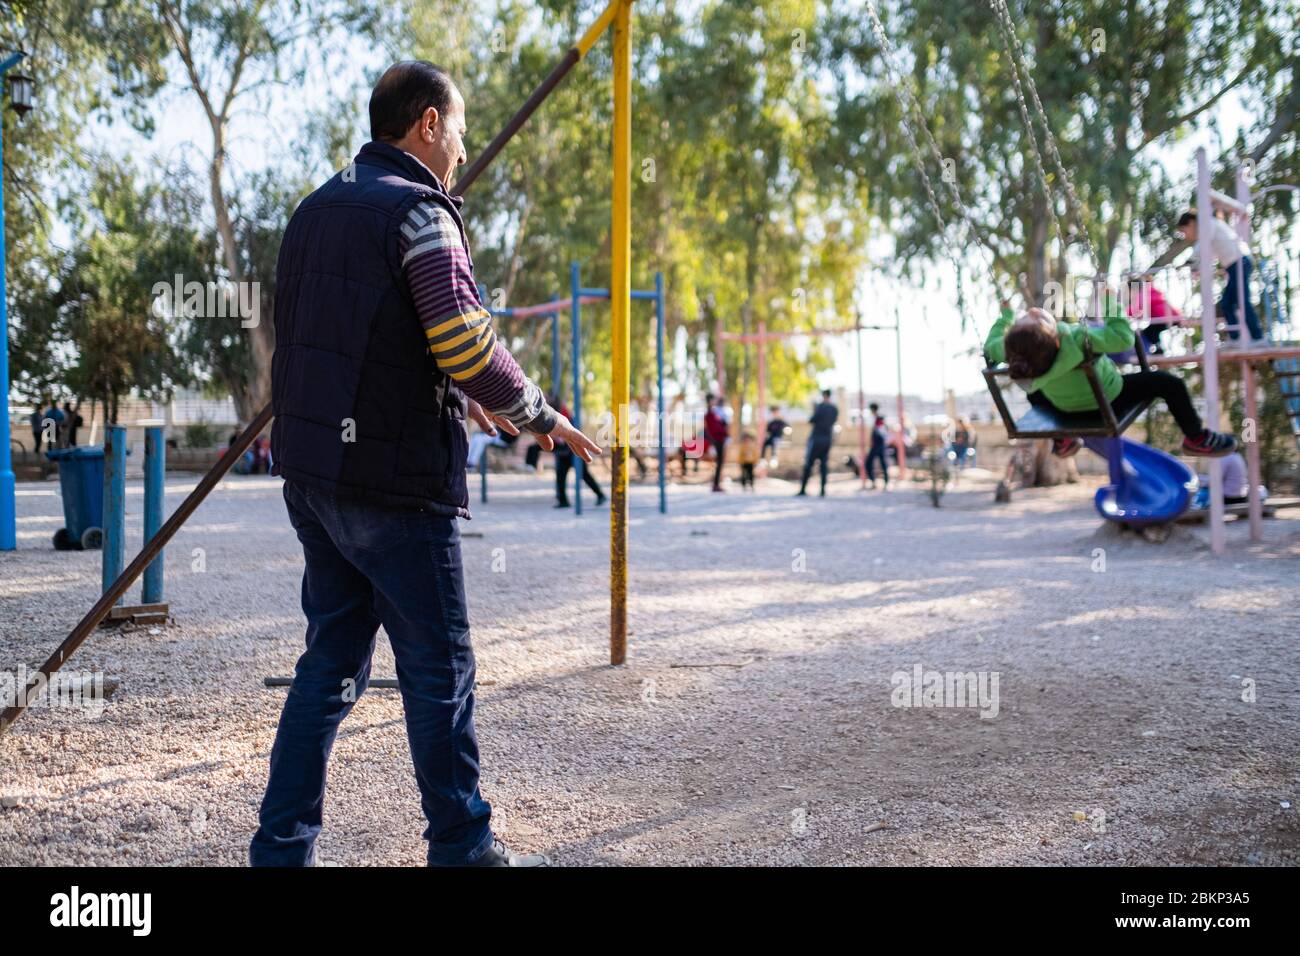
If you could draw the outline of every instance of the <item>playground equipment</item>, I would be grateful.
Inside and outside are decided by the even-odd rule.
[[[122,573],[125,547],[125,477],[127,450],[126,426],[112,425],[106,428],[104,454],[105,461],[103,494],[104,532],[102,559],[102,588],[106,594]],[[164,421],[147,420],[137,423],[144,428],[145,440],[143,534],[142,553],[162,528],[165,485],[165,444]],[[102,625],[108,626],[128,622],[140,624],[163,623],[170,609],[164,601],[164,548],[158,547],[156,555],[144,570],[140,604],[127,606],[120,594]]]
[[[611,300],[609,289],[582,287],[580,263],[572,262],[570,270],[571,297],[528,306],[490,310],[493,316],[507,318],[534,318],[549,319],[551,323],[551,388],[557,395],[562,392],[559,317],[563,310],[568,309],[571,317],[571,358],[573,401],[572,420],[575,427],[581,427],[582,387],[582,362],[581,305]],[[665,419],[664,374],[665,331],[664,322],[664,288],[662,272],[655,272],[655,290],[630,290],[631,299],[655,302],[657,390],[657,437],[659,468],[659,512],[666,515],[666,452],[663,433]],[[576,515],[582,515],[583,461],[575,456],[574,465],[574,506]],[[481,503],[487,503],[487,477],[485,455],[480,460]],[[486,296],[481,293],[480,298],[486,301]]]
[[[614,89],[612,259],[610,298],[613,309],[613,406],[624,407],[629,403],[630,221],[631,145],[630,124],[631,26],[630,15],[632,0],[612,0],[574,46],[570,48],[480,156],[461,175],[452,191],[455,196],[463,194],[571,69],[612,25]],[[30,699],[32,689],[46,683],[88,637],[130,587],[272,419],[273,409],[268,403],[145,545],[30,679],[21,700]],[[627,422],[618,421],[613,456],[614,480],[611,505],[611,664],[622,664],[626,658]],[[25,712],[26,703],[16,703],[0,713],[0,736]]]
[[[1150,364],[1160,367],[1202,365],[1205,385],[1206,426],[1217,429],[1220,415],[1218,370],[1220,360],[1241,363],[1244,420],[1258,423],[1258,384],[1255,365],[1264,362],[1272,363],[1279,374],[1293,427],[1300,436],[1300,398],[1294,397],[1300,365],[1300,344],[1267,338],[1259,343],[1242,343],[1242,347],[1221,350],[1218,342],[1213,270],[1204,267],[1200,271],[1202,350],[1193,354],[1154,356]],[[1210,188],[1209,163],[1205,147],[1197,149],[1197,219],[1208,223],[1217,208],[1231,217],[1239,236],[1248,242],[1251,238],[1250,208],[1254,198],[1274,189],[1295,187],[1269,187],[1252,196],[1250,171],[1244,167],[1236,173],[1236,199]],[[1263,511],[1258,440],[1244,441],[1249,485],[1247,508],[1250,541],[1262,540]],[[1216,555],[1225,551],[1224,519],[1226,514],[1223,494],[1221,461],[1211,460],[1209,502],[1211,546]],[[1198,230],[1197,256],[1200,263],[1213,263],[1209,228]],[[1269,322],[1269,336],[1275,336],[1286,328],[1285,316],[1275,298],[1270,307],[1268,291],[1264,303],[1278,321]],[[1238,316],[1244,314],[1244,288],[1238,284]]]
[[[858,468],[862,489],[866,487],[867,477],[866,466],[868,435],[863,374],[862,331],[894,331],[897,374],[897,410],[900,426],[896,442],[898,454],[899,478],[906,477],[906,461],[905,440],[902,427],[904,412],[903,405],[900,322],[896,308],[894,325],[874,325],[862,323],[860,314],[855,325],[839,328],[796,330],[781,332],[768,332],[765,321],[759,321],[757,334],[730,333],[723,330],[721,315],[716,320],[715,338],[719,343],[717,362],[717,377],[720,390],[725,387],[724,365],[721,352],[721,343],[732,342],[757,345],[757,405],[756,430],[761,437],[764,431],[767,406],[767,376],[766,353],[768,342],[854,333],[856,337],[857,369],[859,402],[859,464]]]
[[[1018,423],[1012,421],[991,368],[984,376],[1011,437],[1061,438],[1078,436],[1108,439],[1102,451],[1112,464],[1112,490],[1098,500],[1098,509],[1107,520],[1122,521],[1130,510],[1139,518],[1154,499],[1165,503],[1156,511],[1169,521],[1177,517],[1171,505],[1191,503],[1179,488],[1183,474],[1162,459],[1134,449],[1136,443],[1120,442],[1120,435],[1145,409],[1128,409],[1121,422],[1100,392],[1089,360],[1083,368],[1099,401],[1100,422],[1095,415],[1079,419],[1036,407]],[[1018,107],[1052,227],[1064,243],[1068,239],[1056,215],[1054,196],[1028,104],[1031,100],[1075,230],[1071,235],[1084,246],[1097,286],[1104,280],[1084,220],[1083,209],[1061,157],[1047,116],[1021,50],[1006,0],[989,0],[1008,59]],[[892,47],[872,0],[868,0],[867,10],[890,72],[904,98],[903,126],[931,208],[942,228],[946,225],[921,153],[911,129],[912,118],[924,132],[934,160],[942,166],[943,157],[912,89],[911,80],[895,64]],[[1260,361],[1282,362],[1289,412],[1300,436],[1300,350],[1295,343],[1269,343],[1263,348],[1233,349],[1224,356],[1242,364],[1246,420],[1257,421],[1257,390],[1253,364]],[[1212,269],[1200,269],[1203,352],[1194,356],[1156,358],[1150,365],[1203,364],[1205,384],[1206,426],[1217,431],[1220,419],[1215,304]],[[1216,208],[1235,216],[1239,236],[1250,239],[1249,210],[1251,199],[1247,169],[1237,172],[1236,200],[1211,189],[1207,154],[1203,147],[1197,150],[1197,219],[1208,224]],[[1210,460],[1211,549],[1218,555],[1224,552],[1222,462]],[[1250,488],[1249,511],[1251,540],[1262,538],[1258,442],[1246,443]],[[953,176],[943,178],[972,240],[980,233],[962,200]],[[1198,259],[1203,263],[1213,262],[1209,228],[1198,230]],[[944,231],[944,244],[961,278],[961,265]],[[1142,341],[1135,339],[1135,352],[1144,369],[1148,367]],[[1290,185],[1267,187],[1258,194],[1281,188],[1296,189]],[[1093,299],[1099,310],[1102,296],[1098,287]],[[1123,503],[1130,498],[1132,510]]]
[[[1108,460],[1110,484],[1098,489],[1095,496],[1095,505],[1099,513],[1108,520],[1133,528],[1142,528],[1154,525],[1166,525],[1180,517],[1191,505],[1199,483],[1196,475],[1190,468],[1172,456],[1139,442],[1124,437],[1103,439],[1089,437],[1084,439],[1085,447]]]
[[[1111,484],[1098,492],[1096,510],[1108,520],[1135,527],[1175,521],[1191,506],[1198,482],[1191,470],[1166,454],[1119,437],[1146,409],[1146,405],[1131,407],[1119,418],[1101,390],[1093,365],[1095,357],[1088,351],[1082,366],[1098,403],[1099,413],[1069,414],[1035,405],[1017,422],[1012,421],[997,380],[1006,374],[1005,366],[984,369],[984,376],[1011,439],[1085,437],[1085,446],[1109,460]],[[1217,431],[1220,420],[1218,359],[1241,362],[1246,420],[1258,421],[1256,362],[1284,362],[1283,369],[1294,369],[1300,357],[1300,346],[1274,343],[1229,350],[1219,349],[1212,270],[1203,267],[1200,273],[1202,352],[1183,355],[1147,356],[1144,340],[1136,333],[1134,350],[1142,369],[1197,364],[1204,365],[1206,426]],[[1239,200],[1210,189],[1208,159],[1204,147],[1197,150],[1198,178],[1198,220],[1209,222],[1216,208],[1233,215],[1241,238],[1249,239],[1249,187],[1242,172],[1237,175]],[[1213,459],[1208,463],[1211,548],[1216,554],[1225,551],[1222,463]],[[1263,538],[1258,441],[1245,441],[1250,488],[1248,506],[1251,541]],[[1198,232],[1198,258],[1203,263],[1213,262],[1209,228]]]

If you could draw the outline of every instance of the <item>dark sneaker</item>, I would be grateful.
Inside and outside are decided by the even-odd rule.
[[[509,850],[500,839],[494,838],[491,848],[473,863],[467,865],[474,867],[547,867],[552,866],[551,860],[543,854],[517,854]]]
[[[1068,438],[1059,438],[1053,440],[1052,454],[1059,458],[1068,458],[1073,456],[1079,452],[1082,447],[1082,442],[1077,438],[1070,437]]]
[[[1199,437],[1195,439],[1185,437],[1182,444],[1183,453],[1195,456],[1206,457],[1223,457],[1231,454],[1237,450],[1238,444],[1236,438],[1230,435],[1205,429]]]

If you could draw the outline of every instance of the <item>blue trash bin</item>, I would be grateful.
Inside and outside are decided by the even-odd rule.
[[[46,453],[47,458],[57,463],[66,525],[54,534],[53,543],[56,550],[96,549],[101,547],[103,538],[104,450],[102,446],[80,446],[53,450]]]

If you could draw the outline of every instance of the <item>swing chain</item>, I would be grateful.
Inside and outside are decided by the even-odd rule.
[[[946,223],[925,164],[923,153],[916,139],[907,114],[911,114],[923,131],[936,162],[942,168],[943,156],[909,80],[898,66],[893,45],[889,39],[873,0],[867,0],[867,8],[874,32],[881,47],[888,72],[905,97],[904,112],[900,117],[903,130],[911,150],[913,162],[922,180],[930,207],[935,215],[945,249],[956,271],[959,294],[959,308],[964,324],[968,320],[961,297],[962,267],[948,235]],[[978,232],[953,177],[941,177],[948,187],[967,230],[971,244],[987,251],[978,240]],[[990,256],[990,270],[996,293],[1002,295],[995,261]],[[979,335],[978,325],[971,319],[971,328]]]
[[[1040,178],[1058,232],[1064,243],[1065,237],[1056,218],[1052,196],[1045,174],[1036,136],[1027,113],[1024,94],[1021,84],[1021,70],[1044,133],[1044,141],[1062,185],[1068,211],[1087,254],[1089,264],[1095,276],[1099,271],[1096,254],[1084,220],[1084,211],[1060,155],[1057,143],[1028,65],[1019,42],[1016,38],[1014,25],[1006,0],[988,0],[997,17],[1004,44],[1007,50],[1018,95],[1018,105],[1032,143]]]

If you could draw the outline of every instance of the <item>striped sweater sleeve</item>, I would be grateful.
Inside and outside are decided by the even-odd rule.
[[[403,271],[432,354],[440,370],[447,374],[459,389],[490,412],[508,420],[518,428],[546,434],[554,427],[557,417],[544,398],[538,386],[526,377],[511,353],[495,338],[490,314],[481,303],[469,259],[459,231],[451,216],[435,202],[427,201],[413,207],[401,229],[399,248]]]

